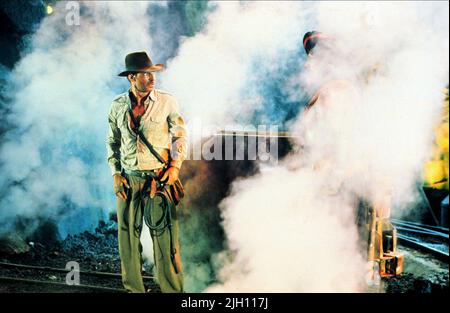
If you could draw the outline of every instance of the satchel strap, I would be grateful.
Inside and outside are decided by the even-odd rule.
[[[136,119],[130,106],[128,109],[128,112],[133,123],[133,131],[140,137],[142,141],[148,148],[153,155],[162,163],[166,166],[168,166],[169,165],[167,161],[156,151],[151,143],[146,139],[144,135],[139,128],[139,125],[137,119]]]

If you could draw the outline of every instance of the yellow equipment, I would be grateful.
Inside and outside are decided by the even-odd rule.
[[[403,272],[403,255],[397,251],[397,232],[395,228],[391,223],[389,219],[390,215],[390,203],[385,201],[374,204],[361,203],[360,210],[359,220],[360,234],[361,238],[365,241],[363,247],[366,249],[369,266],[369,275],[368,280],[375,281],[377,277],[388,277],[398,275]]]
[[[368,251],[368,262],[377,262],[380,276],[383,277],[388,277],[400,274],[403,270],[403,255],[397,251],[397,232],[387,217],[378,216],[376,208],[375,210],[370,210],[369,224]]]
[[[440,124],[435,129],[435,140],[432,157],[429,161],[425,163],[424,170],[424,187],[449,191],[449,89],[445,88],[443,92],[444,96],[442,116]]]

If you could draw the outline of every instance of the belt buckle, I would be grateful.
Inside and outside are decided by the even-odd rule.
[[[145,172],[141,172],[140,174],[141,178],[147,178],[152,176],[151,173]]]

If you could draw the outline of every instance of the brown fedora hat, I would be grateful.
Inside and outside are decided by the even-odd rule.
[[[146,52],[135,52],[128,54],[125,58],[125,64],[126,70],[118,74],[118,76],[127,76],[128,74],[140,72],[152,72],[162,70],[165,66],[162,64],[153,64],[150,58]]]

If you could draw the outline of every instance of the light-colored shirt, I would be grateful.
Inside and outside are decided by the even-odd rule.
[[[160,155],[174,167],[181,168],[182,162],[186,159],[187,151],[187,134],[183,117],[180,115],[176,99],[170,94],[164,91],[154,89],[150,94],[145,101],[146,109],[140,120],[139,128],[146,138]],[[121,173],[122,169],[126,170],[135,171],[151,170],[160,168],[164,165],[154,156],[143,142],[132,130],[128,110],[131,105],[129,91],[117,96],[113,101],[108,115],[109,129],[107,140],[107,159],[112,174]]]

